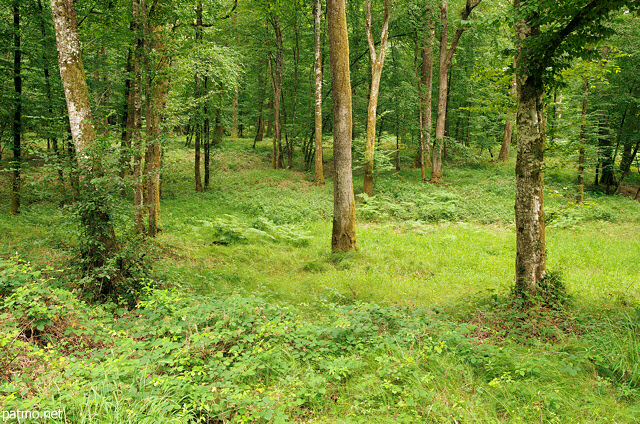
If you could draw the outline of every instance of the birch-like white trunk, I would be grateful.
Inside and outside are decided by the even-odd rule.
[[[544,86],[540,75],[532,74],[528,71],[528,61],[521,47],[517,55],[516,85],[517,89],[517,114],[516,118],[517,136],[516,181],[515,217],[516,225],[516,293],[529,298],[536,294],[539,283],[546,275],[545,226],[543,204],[543,163],[545,146],[543,106]],[[537,29],[530,26],[523,19],[515,24],[516,40],[522,45],[523,41],[536,33]],[[523,0],[515,0],[514,6],[519,7]]]
[[[68,112],[72,138],[81,169],[88,169],[91,165],[88,160],[86,149],[95,141],[95,131],[93,125],[89,97],[81,55],[81,49],[73,0],[51,0],[51,6],[56,38],[59,66]]]
[[[324,185],[323,158],[322,133],[322,89],[323,85],[322,64],[321,37],[321,26],[322,4],[322,0],[315,0],[314,5],[314,45],[315,59],[314,63],[315,83],[315,176],[315,185]]]

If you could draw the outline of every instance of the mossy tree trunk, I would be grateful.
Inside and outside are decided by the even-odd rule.
[[[85,236],[83,256],[85,271],[91,275],[97,269],[104,267],[112,256],[118,251],[114,229],[111,223],[106,200],[103,193],[93,184],[93,177],[102,175],[101,159],[94,146],[96,139],[93,125],[88,92],[82,60],[75,12],[72,0],[50,0],[56,36],[59,67],[67,105],[71,133],[80,172],[83,178],[81,186],[84,200],[80,208],[81,225]],[[113,281],[94,275],[95,279],[100,281],[102,294],[111,292]]]
[[[332,251],[348,251],[357,248],[355,221],[355,200],[353,191],[351,146],[352,142],[352,106],[349,61],[349,44],[344,0],[327,0],[327,17],[330,53],[330,62],[333,108],[334,162],[334,206],[332,240]]]
[[[154,15],[149,17],[149,6],[145,3],[143,9],[143,25],[146,84],[146,94],[145,98],[147,146],[146,161],[147,194],[146,203],[148,215],[148,235],[154,237],[159,230],[160,212],[160,190],[162,118],[168,92],[168,60],[163,33],[163,28],[159,18],[162,14],[163,6],[160,2],[154,4]]]
[[[543,163],[545,146],[543,101],[544,89],[542,78],[539,72],[531,72],[530,61],[523,49],[523,41],[540,34],[539,26],[531,26],[526,19],[520,19],[515,26],[515,34],[519,47],[516,60],[517,100],[517,115],[516,119],[517,131],[516,191],[515,210],[517,252],[516,257],[516,293],[525,296],[532,296],[536,294],[539,282],[546,276],[545,228],[543,205]],[[514,7],[520,7],[526,2],[522,0],[515,0]]]

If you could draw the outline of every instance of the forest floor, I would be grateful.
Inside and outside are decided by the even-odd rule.
[[[575,172],[564,154],[550,152],[545,173],[548,269],[553,273],[551,296],[537,309],[520,308],[511,295],[515,258],[513,161],[503,164],[478,156],[446,161],[443,185],[422,184],[410,154],[402,155],[402,170],[386,168],[377,173],[374,197],[357,195],[358,251],[338,255],[330,252],[332,197],[330,145],[325,151],[327,184],[317,188],[301,163],[290,170],[270,170],[268,140],[252,149],[250,139],[227,140],[213,152],[210,189],[200,194],[193,191],[193,154],[175,138],[166,147],[160,236],[148,242],[132,237],[130,199],[114,196],[113,218],[122,244],[121,260],[146,259],[143,283],[132,283],[121,299],[134,303],[87,303],[87,283],[76,276],[79,229],[71,208],[60,208],[54,168],[27,167],[21,215],[8,218],[8,176],[0,182],[0,293],[0,411],[63,409],[65,423],[167,422],[324,423],[635,423],[640,415],[640,216],[638,203],[625,196],[606,196],[596,187],[587,187],[585,204],[575,205]],[[354,188],[361,193],[361,170],[356,166]],[[631,173],[628,186],[640,187],[640,175]],[[393,154],[383,139],[380,156]]]

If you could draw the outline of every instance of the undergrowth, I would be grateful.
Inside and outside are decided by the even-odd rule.
[[[514,274],[513,164],[483,163],[469,155],[466,164],[447,164],[442,185],[421,184],[419,169],[407,168],[379,172],[373,197],[358,196],[358,252],[330,253],[331,184],[314,188],[310,175],[296,170],[268,170],[268,140],[251,150],[247,141],[237,140],[212,151],[212,187],[206,193],[193,193],[191,171],[194,157],[176,144],[167,150],[161,233],[153,243],[131,242],[120,251],[125,258],[146,257],[154,269],[135,269],[135,291],[102,304],[91,304],[70,268],[79,242],[76,224],[45,200],[46,178],[33,179],[24,198],[31,199],[20,217],[0,218],[0,337],[0,411],[62,409],[67,423],[213,423],[228,422],[243,423],[634,423],[640,415],[640,309],[637,290],[637,202],[587,191],[585,204],[576,206],[569,178],[555,170],[545,180],[548,268],[562,270],[562,279],[552,276],[542,284],[543,295],[535,308],[525,308],[508,295]],[[129,200],[123,200],[113,218],[131,223]],[[116,235],[130,239],[124,224]]]
[[[640,339],[636,336],[640,318],[638,305],[599,318],[564,312],[522,311],[498,296],[486,295],[467,300],[464,308],[410,308],[355,301],[338,304],[323,299],[309,306],[273,303],[254,296],[229,293],[190,296],[176,288],[161,288],[150,281],[135,310],[129,311],[87,305],[28,267],[16,269],[16,263],[2,264],[8,279],[26,279],[27,283],[2,300],[0,307],[0,368],[0,410],[63,409],[65,422],[230,422],[241,423],[338,422],[440,423],[447,422],[632,422],[640,410]]]

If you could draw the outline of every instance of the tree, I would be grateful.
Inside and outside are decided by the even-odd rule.
[[[425,153],[431,153],[431,146],[432,108],[431,106],[433,79],[433,50],[435,31],[434,25],[431,23],[425,32],[427,39],[422,41],[422,47],[418,43],[418,34],[416,34],[415,46],[416,54],[414,66],[419,89],[420,101],[419,111],[420,129],[420,157],[421,175],[423,182],[426,182],[426,172]],[[420,69],[420,75],[418,76],[417,60],[418,52],[420,50],[422,63]],[[431,165],[431,158],[429,162]]]
[[[21,165],[21,158],[22,154],[21,147],[22,125],[22,73],[21,69],[22,65],[21,52],[20,13],[20,7],[19,0],[13,0],[14,42],[14,64],[13,69],[14,91],[15,92],[13,122],[12,126],[13,142],[12,148],[13,152],[12,193],[9,213],[13,215],[18,213],[20,205]]]
[[[155,12],[153,16],[149,16],[149,6],[143,2],[143,18],[144,56],[146,79],[146,94],[145,98],[147,149],[145,158],[146,166],[147,192],[146,201],[148,216],[148,235],[154,237],[158,230],[160,211],[160,181],[161,159],[161,147],[160,143],[161,133],[162,114],[165,106],[168,88],[167,70],[168,66],[168,59],[162,32],[163,26],[160,20],[164,6],[158,1],[154,6]],[[208,171],[208,165],[205,160],[205,170]],[[204,183],[208,183],[206,177]]]
[[[638,8],[640,0],[575,0],[558,3],[553,2],[533,3],[526,0],[514,0],[514,11],[516,16],[515,35],[517,45],[516,62],[517,97],[517,115],[516,119],[518,151],[516,165],[516,191],[515,210],[517,251],[516,256],[516,279],[515,290],[518,295],[529,300],[538,292],[539,284],[547,275],[546,262],[543,187],[543,167],[545,146],[543,105],[544,86],[553,82],[556,73],[569,66],[570,60],[576,57],[589,57],[594,50],[584,48],[588,43],[592,43],[611,34],[611,29],[605,25],[611,11],[617,10],[625,5]]]
[[[313,5],[314,23],[314,64],[315,86],[314,119],[315,151],[315,185],[324,185],[323,160],[322,131],[322,88],[323,83],[322,66],[321,35],[322,0],[315,0]]]
[[[444,142],[447,107],[448,83],[447,78],[450,66],[462,33],[465,31],[466,27],[459,28],[454,35],[449,48],[447,50],[448,36],[448,0],[442,0],[440,20],[442,24],[440,44],[439,69],[438,80],[438,103],[434,146],[433,147],[432,168],[430,181],[435,182],[439,182],[442,177],[442,153]],[[464,8],[461,12],[461,18],[463,22],[467,20],[475,7],[477,7],[481,0],[472,1],[466,0],[466,4]]]
[[[386,48],[388,37],[388,31],[392,0],[384,0],[384,12],[382,28],[380,38],[380,46],[378,52],[376,52],[372,31],[372,23],[371,0],[366,0],[366,17],[365,26],[369,50],[371,66],[371,79],[369,95],[369,102],[367,110],[367,119],[366,142],[364,172],[363,192],[369,196],[373,196],[373,173],[377,112],[377,107],[381,75],[386,53]]]
[[[278,14],[271,14],[268,19],[274,30],[276,41],[276,51],[273,57],[270,55],[268,59],[273,94],[275,115],[274,118],[274,133],[272,155],[272,169],[284,168],[283,160],[282,143],[282,119],[281,108],[282,94],[283,72],[283,41],[280,26]]]
[[[142,142],[142,76],[143,54],[142,13],[142,0],[132,0],[132,30],[134,38],[133,81],[133,107],[132,128],[133,150],[133,168],[134,190],[134,224],[136,231],[141,235],[144,231],[144,211],[143,207],[144,203],[143,183]]]
[[[349,44],[344,0],[327,0],[327,16],[330,57],[331,85],[332,89],[334,149],[334,205],[332,239],[332,251],[345,251],[357,249],[357,245],[355,225],[355,199],[353,190],[351,145],[352,133],[352,115],[351,92],[349,61]]]
[[[102,175],[101,158],[94,156],[96,137],[93,125],[88,91],[80,52],[81,48],[78,34],[75,11],[72,0],[50,0],[56,36],[59,68],[66,101],[72,138],[80,171],[84,178],[82,184],[85,196],[85,204],[80,207],[80,216],[82,227],[88,240],[85,241],[82,254],[86,271],[90,274],[106,265],[110,258],[118,249],[114,230],[110,218],[105,199],[94,185],[93,178]],[[100,283],[102,294],[110,294],[113,282],[109,277],[95,276]]]

